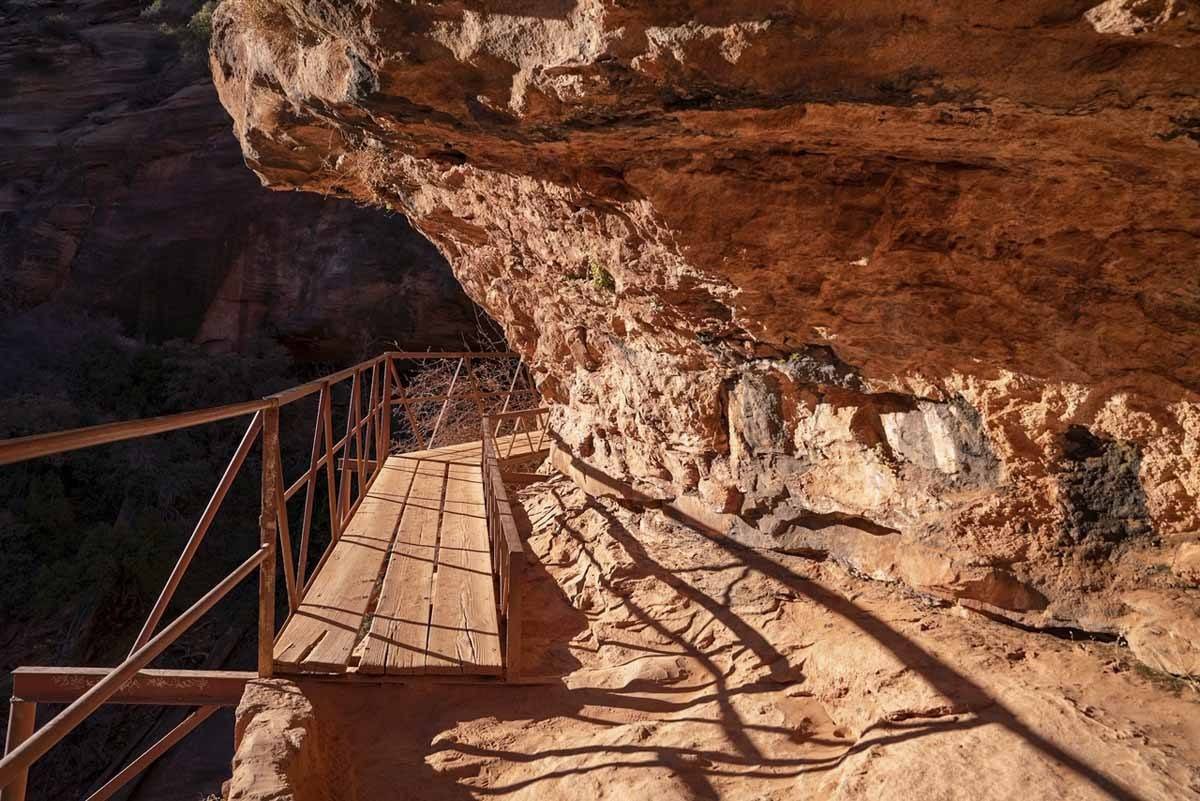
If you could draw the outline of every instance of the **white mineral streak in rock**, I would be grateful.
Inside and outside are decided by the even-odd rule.
[[[632,60],[633,68],[641,68],[646,62],[657,60],[665,53],[670,53],[679,63],[686,63],[686,46],[694,41],[721,37],[719,48],[723,58],[731,64],[736,64],[750,45],[752,35],[768,30],[772,24],[768,19],[763,21],[741,22],[722,27],[717,27],[691,22],[684,25],[669,27],[652,27],[645,29],[649,48],[645,54]]]
[[[565,18],[482,13],[465,9],[460,22],[439,21],[433,26],[431,37],[451,50],[458,62],[469,62],[483,53],[516,66],[508,106],[518,114],[524,110],[527,90],[535,79],[540,87],[555,89],[560,96],[577,95],[580,90],[578,76],[539,78],[537,74],[546,69],[590,63],[603,53],[609,41],[622,35],[622,30],[604,30],[605,10],[601,0],[581,0]]]
[[[1084,13],[1084,17],[1098,33],[1131,36],[1150,32],[1185,12],[1185,3],[1178,0],[1107,0]]]

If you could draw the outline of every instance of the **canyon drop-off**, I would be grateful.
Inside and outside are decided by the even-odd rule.
[[[1033,626],[1074,626],[1123,636],[1150,666],[1178,674],[1200,673],[1200,544],[1200,6],[1191,0],[1027,1],[1000,3],[579,0],[472,0],[435,3],[225,0],[214,19],[213,73],[249,165],[270,187],[330,193],[402,212],[445,254],[470,295],[487,308],[535,370],[561,444],[556,463],[591,490],[665,508],[752,545],[832,558],[861,573]]]

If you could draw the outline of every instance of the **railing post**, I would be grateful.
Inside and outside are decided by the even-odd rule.
[[[523,356],[517,363],[513,376],[506,394],[503,406],[500,412],[501,415],[505,414],[509,409],[510,402],[522,369],[523,361]],[[492,433],[498,435],[500,426],[504,419],[501,417],[497,419],[496,426]]]
[[[380,467],[385,463],[390,452],[392,406],[391,365],[391,359],[390,354],[384,356],[383,395],[380,410],[381,418],[379,428],[380,444],[379,453]]]
[[[258,643],[258,675],[264,679],[273,676],[273,650],[275,631],[275,543],[277,534],[276,513],[276,501],[280,478],[278,474],[279,430],[279,407],[276,401],[263,410],[261,511],[260,520],[260,545],[265,551],[266,555],[259,567],[259,620]]]
[[[325,461],[327,485],[328,507],[332,543],[336,543],[340,537],[340,516],[338,510],[338,497],[333,434],[332,401],[332,386],[327,380],[322,387],[323,404],[322,409],[325,449]]]
[[[9,754],[28,739],[34,733],[37,703],[13,698],[10,702],[10,709],[5,749],[5,755]],[[25,801],[28,778],[28,768],[25,768],[19,775],[0,791],[0,801]]]
[[[521,608],[524,561],[524,553],[511,551],[508,555],[507,568],[508,575],[507,588],[508,593],[506,623],[506,676],[509,681],[513,681],[519,676],[521,669]]]

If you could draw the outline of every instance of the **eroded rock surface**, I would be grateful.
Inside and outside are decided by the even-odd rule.
[[[251,687],[239,711],[240,742],[228,801],[541,799],[670,799],[882,801],[919,798],[998,800],[1037,799],[1175,801],[1200,798],[1200,696],[1184,684],[1134,668],[1126,650],[1114,644],[1077,642],[1021,631],[853,577],[832,563],[735,547],[677,524],[661,511],[637,513],[607,498],[592,502],[569,481],[561,478],[521,492],[520,502],[532,532],[527,543],[523,660],[531,686],[393,685],[263,682]]]
[[[969,602],[1033,625],[1066,624],[1115,633],[1130,630],[1126,591],[1154,588],[1196,601],[1196,583],[1171,569],[1176,549],[1200,530],[1200,69],[1200,10],[1192,0],[984,3],[613,2],[606,0],[434,3],[226,0],[216,18],[212,69],[249,166],[273,187],[324,192],[401,210],[442,250],[471,295],[488,309],[537,371],[563,448],[590,471],[751,544],[833,556],[863,574]]]

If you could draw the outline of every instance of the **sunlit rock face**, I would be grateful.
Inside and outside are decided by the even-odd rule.
[[[250,167],[274,187],[331,193],[402,211],[443,251],[470,294],[495,316],[536,370],[565,454],[621,492],[655,499],[747,543],[829,554],[862,572],[1034,623],[1069,622],[1115,632],[1134,610],[1119,599],[1130,588],[1195,589],[1169,567],[1175,550],[1200,527],[1200,11],[1192,2],[1146,3],[835,3],[612,0],[478,0],[436,3],[226,0],[215,20],[213,73]]]

